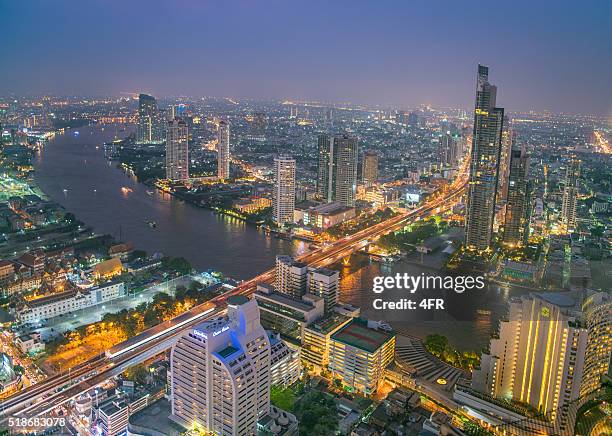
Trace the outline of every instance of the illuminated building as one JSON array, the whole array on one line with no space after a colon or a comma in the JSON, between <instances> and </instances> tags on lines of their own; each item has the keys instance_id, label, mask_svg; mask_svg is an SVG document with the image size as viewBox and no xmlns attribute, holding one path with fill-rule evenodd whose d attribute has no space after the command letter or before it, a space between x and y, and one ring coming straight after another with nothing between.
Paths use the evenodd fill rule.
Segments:
<instances>
[{"instance_id":1,"label":"illuminated building","mask_svg":"<svg viewBox=\"0 0 612 436\"><path fill-rule=\"evenodd\" d=\"M583 310L585 315L586 327L588 331L588 342L586 352L584 374L580 391L581 395L586 395L594 391L600 387L602 383L602 378L609 374L611 369L612 349L612 298L609 293L601 292L588 296L583 305Z\"/></svg>"},{"instance_id":2,"label":"illuminated building","mask_svg":"<svg viewBox=\"0 0 612 436\"><path fill-rule=\"evenodd\" d=\"M309 369L318 373L327 368L329 364L330 360L331 336L340 329L351 321L352 318L333 313L312 323L304 328L301 353L302 363Z\"/></svg>"},{"instance_id":3,"label":"illuminated building","mask_svg":"<svg viewBox=\"0 0 612 436\"><path fill-rule=\"evenodd\" d=\"M502 137L499 170L499 183L497 198L498 204L507 201L509 185L509 176L511 164L511 153L513 149L515 134L511 128L509 118L505 115L503 123Z\"/></svg>"},{"instance_id":4,"label":"illuminated building","mask_svg":"<svg viewBox=\"0 0 612 436\"><path fill-rule=\"evenodd\" d=\"M320 297L324 300L324 309L325 313L331 312L336 305L338 297L339 287L339 272L325 268L319 268L308 271L308 293Z\"/></svg>"},{"instance_id":5,"label":"illuminated building","mask_svg":"<svg viewBox=\"0 0 612 436\"><path fill-rule=\"evenodd\" d=\"M299 378L301 371L300 352L298 348L288 346L280 337L279 333L268 332L271 346L270 371L270 385L289 386L296 382Z\"/></svg>"},{"instance_id":6,"label":"illuminated building","mask_svg":"<svg viewBox=\"0 0 612 436\"><path fill-rule=\"evenodd\" d=\"M233 207L243 213L254 213L260 210L271 206L272 202L269 198L253 196L252 197L244 198L237 200L233 202Z\"/></svg>"},{"instance_id":7,"label":"illuminated building","mask_svg":"<svg viewBox=\"0 0 612 436\"><path fill-rule=\"evenodd\" d=\"M362 171L362 177L363 181L366 186L370 186L376 183L378 179L378 168L379 158L377 153L370 151L364 153Z\"/></svg>"},{"instance_id":8,"label":"illuminated building","mask_svg":"<svg viewBox=\"0 0 612 436\"><path fill-rule=\"evenodd\" d=\"M343 135L332 138L328 135L320 135L318 138L318 158L317 181L317 192L320 198L327 202L331 202L335 201L345 206L351 207L355 205L355 201L357 182L357 167L358 147L356 138L348 135Z\"/></svg>"},{"instance_id":9,"label":"illuminated building","mask_svg":"<svg viewBox=\"0 0 612 436\"><path fill-rule=\"evenodd\" d=\"M220 181L229 179L230 173L230 127L228 122L221 120L218 125L217 162L218 166L217 175Z\"/></svg>"},{"instance_id":10,"label":"illuminated building","mask_svg":"<svg viewBox=\"0 0 612 436\"><path fill-rule=\"evenodd\" d=\"M302 219L305 225L318 228L325 229L354 218L355 216L355 208L344 206L338 203L325 203L317 206L308 208L303 214Z\"/></svg>"},{"instance_id":11,"label":"illuminated building","mask_svg":"<svg viewBox=\"0 0 612 436\"><path fill-rule=\"evenodd\" d=\"M256 302L243 296L228 297L228 318L220 318L202 323L181 336L171 350L171 419L189 430L200 430L220 435L241 436L255 432L258 419L270 411L270 339L260 323L259 310Z\"/></svg>"},{"instance_id":12,"label":"illuminated building","mask_svg":"<svg viewBox=\"0 0 612 436\"><path fill-rule=\"evenodd\" d=\"M356 138L348 135L334 137L334 152L336 176L335 187L335 201L347 207L353 207L355 204L357 181L357 168L358 146Z\"/></svg>"},{"instance_id":13,"label":"illuminated building","mask_svg":"<svg viewBox=\"0 0 612 436\"><path fill-rule=\"evenodd\" d=\"M113 257L107 260L103 261L96 264L93 269L93 277L96 279L106 279L114 277L121 274L123 270L123 265L119 257Z\"/></svg>"},{"instance_id":14,"label":"illuminated building","mask_svg":"<svg viewBox=\"0 0 612 436\"><path fill-rule=\"evenodd\" d=\"M452 136L450 132L448 132L443 135L440 138L438 154L438 158L439 168L452 167L456 165L458 157L458 147L457 140Z\"/></svg>"},{"instance_id":15,"label":"illuminated building","mask_svg":"<svg viewBox=\"0 0 612 436\"><path fill-rule=\"evenodd\" d=\"M510 164L507 195L507 200L503 238L503 242L511 246L520 246L528 236L529 229L528 212L530 208L529 199L529 185L528 181L529 173L530 158L523 149L512 148L510 155Z\"/></svg>"},{"instance_id":16,"label":"illuminated building","mask_svg":"<svg viewBox=\"0 0 612 436\"><path fill-rule=\"evenodd\" d=\"M308 269L307 265L303 263L295 261L293 257L286 255L276 255L275 284L276 291L299 298L307 292L308 276L307 278Z\"/></svg>"},{"instance_id":17,"label":"illuminated building","mask_svg":"<svg viewBox=\"0 0 612 436\"><path fill-rule=\"evenodd\" d=\"M285 156L281 156L274 159L274 177L273 200L273 220L277 225L282 226L287 223L292 223L294 214L295 204L296 161L292 158Z\"/></svg>"},{"instance_id":18,"label":"illuminated building","mask_svg":"<svg viewBox=\"0 0 612 436\"><path fill-rule=\"evenodd\" d=\"M316 188L318 196L326 202L332 202L335 194L335 166L333 154L333 141L329 135L323 134L318 136L318 154L317 177L317 181Z\"/></svg>"},{"instance_id":19,"label":"illuminated building","mask_svg":"<svg viewBox=\"0 0 612 436\"><path fill-rule=\"evenodd\" d=\"M324 310L324 302L322 298L307 293L298 299L286 294L275 291L273 286L265 284L259 284L254 295L260 309L261 322L264 328L280 333L283 338L294 344L301 344L303 339L303 333L304 327L323 316Z\"/></svg>"},{"instance_id":20,"label":"illuminated building","mask_svg":"<svg viewBox=\"0 0 612 436\"><path fill-rule=\"evenodd\" d=\"M562 428L567 425L567 405L578 398L583 375L587 342L587 330L579 326L579 313L573 299L561 293L534 294L511 300L508 320L500 322L499 333L497 337L491 340L489 352L482 354L480 368L473 371L472 388L492 397L513 400L530 405L556 422Z\"/></svg>"},{"instance_id":21,"label":"illuminated building","mask_svg":"<svg viewBox=\"0 0 612 436\"><path fill-rule=\"evenodd\" d=\"M140 94L139 97L138 119L137 136L137 143L143 144L152 143L161 143L163 140L163 131L162 120L158 108L156 99L150 95L144 94Z\"/></svg>"},{"instance_id":22,"label":"illuminated building","mask_svg":"<svg viewBox=\"0 0 612 436\"><path fill-rule=\"evenodd\" d=\"M576 226L576 210L578 194L578 182L580 175L580 160L576 159L572 159L568 164L565 180L565 185L563 193L562 210L562 221L568 231L574 230Z\"/></svg>"},{"instance_id":23,"label":"illuminated building","mask_svg":"<svg viewBox=\"0 0 612 436\"><path fill-rule=\"evenodd\" d=\"M473 144L471 152L469 185L466 218L466 232L465 244L468 249L482 251L489 249L492 237L499 169L504 109L495 107L496 101L496 87L488 83L488 67L479 65L478 73L473 135Z\"/></svg>"},{"instance_id":24,"label":"illuminated building","mask_svg":"<svg viewBox=\"0 0 612 436\"><path fill-rule=\"evenodd\" d=\"M343 385L366 395L374 393L383 379L384 371L387 365L393 361L395 346L395 334L390 332L377 329L367 321L356 318L332 335L329 362L329 368L334 378L341 378Z\"/></svg>"},{"instance_id":25,"label":"illuminated building","mask_svg":"<svg viewBox=\"0 0 612 436\"><path fill-rule=\"evenodd\" d=\"M166 134L166 178L170 180L182 181L189 179L189 175L188 128L186 123L182 119L176 118L168 122L168 126Z\"/></svg>"},{"instance_id":26,"label":"illuminated building","mask_svg":"<svg viewBox=\"0 0 612 436\"><path fill-rule=\"evenodd\" d=\"M6 353L0 352L0 398L6 397L22 389L23 385L22 377L15 372L13 363L10 357Z\"/></svg>"}]
</instances>

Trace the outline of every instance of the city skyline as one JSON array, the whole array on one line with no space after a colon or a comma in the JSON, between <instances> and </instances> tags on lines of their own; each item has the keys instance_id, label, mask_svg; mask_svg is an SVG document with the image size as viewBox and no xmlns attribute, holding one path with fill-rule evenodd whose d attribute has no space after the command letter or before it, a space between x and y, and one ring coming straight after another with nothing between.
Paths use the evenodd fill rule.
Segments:
<instances>
[{"instance_id":1,"label":"city skyline","mask_svg":"<svg viewBox=\"0 0 612 436\"><path fill-rule=\"evenodd\" d=\"M155 14L162 11L174 28L168 32L157 19L150 19L144 33L140 31L150 14L137 2L117 8L116 3L94 3L87 11L77 10L70 1L54 6L42 4L19 5L3 2L4 17L27 15L31 23L26 34L11 20L0 18L0 23L13 41L0 43L4 52L14 60L0 74L1 82L11 86L0 92L64 95L116 95L122 92L147 91L155 95L209 95L261 99L290 99L347 102L385 106L412 107L419 105L466 107L471 100L469 91L474 63L485 63L500 72L496 82L503 84L499 97L510 111L536 110L607 115L612 114L610 90L605 84L612 71L610 49L606 43L611 33L602 17L609 16L610 5L601 1L590 8L547 2L522 8L513 6L500 11L505 20L488 19L476 5L390 5L385 9L366 3L354 9L342 4L327 5L324 15L317 6L292 5L292 10L285 6L238 3L230 7L211 4L188 3L177 9L164 2L156 2ZM172 45L171 56L181 56L181 68L168 68L176 62L156 63L155 52ZM330 24L351 20L352 25L338 34ZM223 31L223 44L210 44L211 33ZM49 35L53 23L73 31ZM85 61L76 54L85 49L96 54ZM475 48L481 32L491 36ZM142 22L128 19L139 12ZM549 17L546 23L537 18L540 13ZM76 31L80 36L78 40L70 37ZM435 32L427 24L435 21ZM359 28L370 29L360 35Z\"/></svg>"}]
</instances>

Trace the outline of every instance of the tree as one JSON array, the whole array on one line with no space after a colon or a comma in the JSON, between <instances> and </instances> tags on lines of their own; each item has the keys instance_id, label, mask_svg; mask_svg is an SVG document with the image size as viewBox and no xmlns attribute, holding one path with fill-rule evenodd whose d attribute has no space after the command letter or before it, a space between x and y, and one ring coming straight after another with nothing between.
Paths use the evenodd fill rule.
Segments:
<instances>
[{"instance_id":1,"label":"tree","mask_svg":"<svg viewBox=\"0 0 612 436\"><path fill-rule=\"evenodd\" d=\"M272 385L270 391L270 400L273 405L277 407L286 411L291 411L293 410L296 398L295 394L291 388L286 388L276 385Z\"/></svg>"},{"instance_id":2,"label":"tree","mask_svg":"<svg viewBox=\"0 0 612 436\"><path fill-rule=\"evenodd\" d=\"M294 411L300 423L299 432L300 435L316 436L330 436L335 435L338 425L339 419L337 413L336 404L331 396L319 391L313 390L303 395L295 405Z\"/></svg>"},{"instance_id":3,"label":"tree","mask_svg":"<svg viewBox=\"0 0 612 436\"><path fill-rule=\"evenodd\" d=\"M445 336L437 334L433 334L427 336L425 340L425 346L428 351L434 355L438 357L442 357L448 346L448 340Z\"/></svg>"}]
</instances>

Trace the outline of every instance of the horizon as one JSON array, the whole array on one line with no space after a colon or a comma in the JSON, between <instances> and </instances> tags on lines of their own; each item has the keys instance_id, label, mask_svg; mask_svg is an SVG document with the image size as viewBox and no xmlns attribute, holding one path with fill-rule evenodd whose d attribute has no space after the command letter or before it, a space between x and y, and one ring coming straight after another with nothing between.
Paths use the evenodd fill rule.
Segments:
<instances>
[{"instance_id":1,"label":"horizon","mask_svg":"<svg viewBox=\"0 0 612 436\"><path fill-rule=\"evenodd\" d=\"M501 5L495 14L472 3L400 4L386 3L387 7L360 1L355 8L344 2L295 4L236 1L222 4L185 1L180 4L160 0L152 2L91 2L88 8L77 8L74 0L55 4L43 2L19 3L3 1L0 27L13 38L3 38L0 47L10 61L0 73L1 94L109 96L132 90L146 90L154 96L205 95L262 101L294 100L328 102L352 102L358 105L385 107L416 107L423 106L468 108L473 104L476 64L481 63L491 67L491 83L498 86L498 105L509 110L612 116L612 91L608 79L612 74L611 31L605 20L612 10L610 2L596 1L587 8L567 2Z\"/></svg>"}]
</instances>

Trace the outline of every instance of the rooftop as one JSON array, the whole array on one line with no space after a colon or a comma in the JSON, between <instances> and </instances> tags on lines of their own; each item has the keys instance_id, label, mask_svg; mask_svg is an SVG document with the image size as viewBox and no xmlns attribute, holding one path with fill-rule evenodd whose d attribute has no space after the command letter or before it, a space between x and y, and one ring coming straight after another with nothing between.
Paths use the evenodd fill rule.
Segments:
<instances>
[{"instance_id":1,"label":"rooftop","mask_svg":"<svg viewBox=\"0 0 612 436\"><path fill-rule=\"evenodd\" d=\"M249 299L245 296L241 295L233 295L235 296L231 296L227 299L227 303L230 305L239 306L248 303Z\"/></svg>"},{"instance_id":2,"label":"rooftop","mask_svg":"<svg viewBox=\"0 0 612 436\"><path fill-rule=\"evenodd\" d=\"M359 348L370 353L377 351L382 346L393 338L395 334L369 328L366 321L359 319L355 319L331 336L332 339L345 344Z\"/></svg>"},{"instance_id":3,"label":"rooftop","mask_svg":"<svg viewBox=\"0 0 612 436\"><path fill-rule=\"evenodd\" d=\"M230 356L240 350L230 345L229 345L216 353L219 355L224 359L228 358Z\"/></svg>"}]
</instances>

